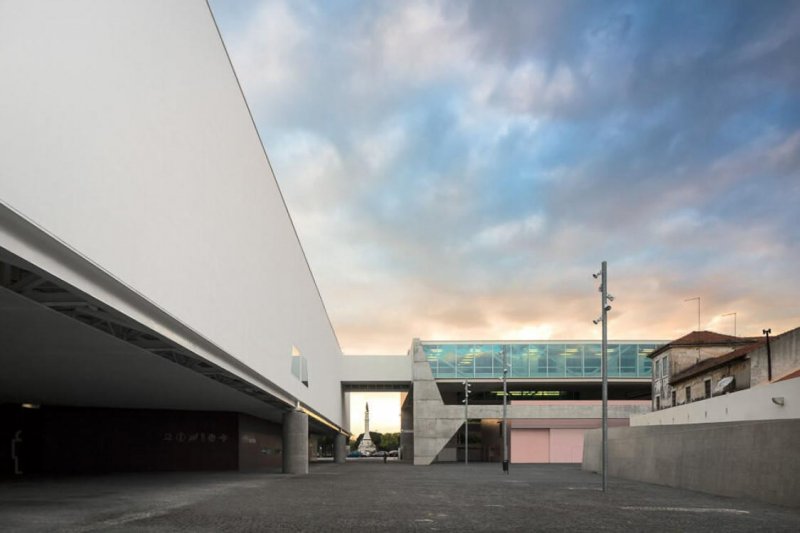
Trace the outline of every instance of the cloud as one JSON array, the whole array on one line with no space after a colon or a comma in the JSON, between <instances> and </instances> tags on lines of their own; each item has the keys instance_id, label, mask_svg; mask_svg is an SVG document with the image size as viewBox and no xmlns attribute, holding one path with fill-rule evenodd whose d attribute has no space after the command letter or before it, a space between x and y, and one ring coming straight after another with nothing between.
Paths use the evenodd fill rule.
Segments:
<instances>
[{"instance_id":1,"label":"cloud","mask_svg":"<svg viewBox=\"0 0 800 533\"><path fill-rule=\"evenodd\" d=\"M474 246L482 248L504 248L510 246L518 246L524 244L525 240L536 237L541 234L545 222L544 217L540 214L536 213L519 220L514 220L485 228L476 234L471 244Z\"/></svg>"},{"instance_id":2,"label":"cloud","mask_svg":"<svg viewBox=\"0 0 800 533\"><path fill-rule=\"evenodd\" d=\"M470 61L472 50L476 44L470 34L464 31L467 13L463 7L455 3L415 1L391 4L387 12L374 23L371 45L371 62L392 79L401 79L413 83L420 83L466 67Z\"/></svg>"},{"instance_id":3,"label":"cloud","mask_svg":"<svg viewBox=\"0 0 800 533\"><path fill-rule=\"evenodd\" d=\"M728 328L721 314L736 311L740 334L793 327L800 322L800 286L794 280L800 253L800 71L800 7L790 2L748 3L617 2L591 3L553 1L489 4L485 2L287 3L279 1L254 4L211 2L338 335L347 353L404 353L413 338L518 338L526 335L556 338L596 338L597 293L589 275L603 258L609 261L612 291L616 297L610 332L615 338L673 338L696 326L695 309L682 300L701 295L706 327Z\"/></svg>"},{"instance_id":4,"label":"cloud","mask_svg":"<svg viewBox=\"0 0 800 533\"><path fill-rule=\"evenodd\" d=\"M300 51L307 43L310 36L308 31L284 2L272 2L262 4L253 10L244 26L226 36L226 42L230 55L235 58L237 69L247 74L242 78L246 92L256 98L266 93L271 99L278 93L283 93L299 82L300 70L297 64L300 60Z\"/></svg>"}]
</instances>

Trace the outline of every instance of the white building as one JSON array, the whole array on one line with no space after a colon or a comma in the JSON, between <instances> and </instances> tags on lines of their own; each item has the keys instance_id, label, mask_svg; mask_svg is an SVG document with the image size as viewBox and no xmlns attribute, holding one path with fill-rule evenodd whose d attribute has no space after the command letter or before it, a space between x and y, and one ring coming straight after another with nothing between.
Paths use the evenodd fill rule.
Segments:
<instances>
[{"instance_id":1,"label":"white building","mask_svg":"<svg viewBox=\"0 0 800 533\"><path fill-rule=\"evenodd\" d=\"M301 455L306 445L294 442L310 421L312 432L333 434L345 431L339 375L342 353L207 2L161 0L38 2L0 2L0 102L0 319L4 333L0 338L0 397L3 437L21 436L20 449L29 470L62 471L64 458L57 450L79 450L73 465L85 460L89 469L159 468L158 457L170 457L187 468L235 468L284 463L286 470L306 468L287 463L293 445ZM133 438L139 448L152 450L151 464L120 464L128 446L106 433L141 423L148 420ZM76 440L75 433L95 433L90 443Z\"/></svg>"}]
</instances>

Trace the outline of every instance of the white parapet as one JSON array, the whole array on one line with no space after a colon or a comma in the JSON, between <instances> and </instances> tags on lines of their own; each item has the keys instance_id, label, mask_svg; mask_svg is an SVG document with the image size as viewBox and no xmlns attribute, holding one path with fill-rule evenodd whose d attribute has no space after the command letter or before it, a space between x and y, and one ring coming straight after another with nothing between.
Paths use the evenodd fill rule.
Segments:
<instances>
[{"instance_id":1,"label":"white parapet","mask_svg":"<svg viewBox=\"0 0 800 533\"><path fill-rule=\"evenodd\" d=\"M744 421L787 419L800 419L800 378L757 386L753 388L698 401L692 403L631 417L630 426L644 426Z\"/></svg>"}]
</instances>

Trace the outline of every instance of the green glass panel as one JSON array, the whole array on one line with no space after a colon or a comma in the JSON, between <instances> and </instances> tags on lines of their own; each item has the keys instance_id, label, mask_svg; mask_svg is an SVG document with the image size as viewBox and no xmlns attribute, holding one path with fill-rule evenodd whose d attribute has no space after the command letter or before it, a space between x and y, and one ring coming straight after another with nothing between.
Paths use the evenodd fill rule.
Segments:
<instances>
[{"instance_id":1,"label":"green glass panel","mask_svg":"<svg viewBox=\"0 0 800 533\"><path fill-rule=\"evenodd\" d=\"M517 344L508 346L511 354L511 363L510 376L516 378L529 377L529 368L528 345Z\"/></svg>"},{"instance_id":2,"label":"green glass panel","mask_svg":"<svg viewBox=\"0 0 800 533\"><path fill-rule=\"evenodd\" d=\"M476 353L480 350L472 345L456 345L456 359L457 377L462 378L475 378L475 359Z\"/></svg>"},{"instance_id":3,"label":"green glass panel","mask_svg":"<svg viewBox=\"0 0 800 533\"><path fill-rule=\"evenodd\" d=\"M652 360L647 356L658 348L658 345L654 344L640 344L638 347L638 377L651 377L652 367Z\"/></svg>"},{"instance_id":4,"label":"green glass panel","mask_svg":"<svg viewBox=\"0 0 800 533\"><path fill-rule=\"evenodd\" d=\"M607 344L608 360L608 377L620 377L620 370L619 372L620 364L619 360L620 352L620 344Z\"/></svg>"},{"instance_id":5,"label":"green glass panel","mask_svg":"<svg viewBox=\"0 0 800 533\"><path fill-rule=\"evenodd\" d=\"M549 344L547 347L547 373L548 377L565 377L566 373L566 367L565 363L566 359L566 346L563 344Z\"/></svg>"},{"instance_id":6,"label":"green glass panel","mask_svg":"<svg viewBox=\"0 0 800 533\"><path fill-rule=\"evenodd\" d=\"M543 344L532 344L526 346L529 362L529 377L541 378L545 378L548 376L547 363L547 345Z\"/></svg>"},{"instance_id":7,"label":"green glass panel","mask_svg":"<svg viewBox=\"0 0 800 533\"><path fill-rule=\"evenodd\" d=\"M566 376L571 377L583 377L583 345L577 344L565 345L564 353Z\"/></svg>"},{"instance_id":8,"label":"green glass panel","mask_svg":"<svg viewBox=\"0 0 800 533\"><path fill-rule=\"evenodd\" d=\"M597 377L601 375L601 344L587 344L584 348L584 376L589 377Z\"/></svg>"},{"instance_id":9,"label":"green glass panel","mask_svg":"<svg viewBox=\"0 0 800 533\"><path fill-rule=\"evenodd\" d=\"M601 343L574 343L570 344L437 344L423 345L423 349L435 378L502 378L504 353L509 366L509 377L516 378L595 378L601 376ZM608 344L609 377L639 378L650 378L652 362L647 356L660 346L652 343L639 344Z\"/></svg>"},{"instance_id":10,"label":"green glass panel","mask_svg":"<svg viewBox=\"0 0 800 533\"><path fill-rule=\"evenodd\" d=\"M455 360L455 347L452 345L434 345L430 353L435 356L435 363L433 362L431 356L428 357L435 378L457 378ZM433 368L436 363L436 369Z\"/></svg>"},{"instance_id":11,"label":"green glass panel","mask_svg":"<svg viewBox=\"0 0 800 533\"><path fill-rule=\"evenodd\" d=\"M638 349L637 345L620 345L620 375L624 377L633 377L637 375L637 365Z\"/></svg>"},{"instance_id":12,"label":"green glass panel","mask_svg":"<svg viewBox=\"0 0 800 533\"><path fill-rule=\"evenodd\" d=\"M506 353L507 361L510 368L511 362L510 358L511 354L510 345L494 344L492 348L493 359L492 363L493 367L493 377L502 377L502 373L504 356L504 352ZM509 372L509 377L511 377L510 370Z\"/></svg>"},{"instance_id":13,"label":"green glass panel","mask_svg":"<svg viewBox=\"0 0 800 533\"><path fill-rule=\"evenodd\" d=\"M493 345L475 345L473 348L473 355L475 378L489 378L494 377L493 370Z\"/></svg>"},{"instance_id":14,"label":"green glass panel","mask_svg":"<svg viewBox=\"0 0 800 533\"><path fill-rule=\"evenodd\" d=\"M439 362L439 372L442 377L447 377L452 378L457 377L456 366L456 347L453 345L442 345L443 352Z\"/></svg>"},{"instance_id":15,"label":"green glass panel","mask_svg":"<svg viewBox=\"0 0 800 533\"><path fill-rule=\"evenodd\" d=\"M435 378L439 377L438 367L439 359L439 353L441 352L441 348L437 345L423 345L422 349L428 361L431 368L432 373Z\"/></svg>"}]
</instances>

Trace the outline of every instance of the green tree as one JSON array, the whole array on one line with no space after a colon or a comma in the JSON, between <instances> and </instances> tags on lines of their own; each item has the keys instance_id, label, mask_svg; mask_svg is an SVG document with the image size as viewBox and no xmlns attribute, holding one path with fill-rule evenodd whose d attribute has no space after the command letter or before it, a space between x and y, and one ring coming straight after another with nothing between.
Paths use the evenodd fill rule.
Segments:
<instances>
[{"instance_id":1,"label":"green tree","mask_svg":"<svg viewBox=\"0 0 800 533\"><path fill-rule=\"evenodd\" d=\"M400 433L397 432L393 433L386 433L382 435L381 447L380 449L388 451L395 450L399 448L400 442Z\"/></svg>"}]
</instances>

